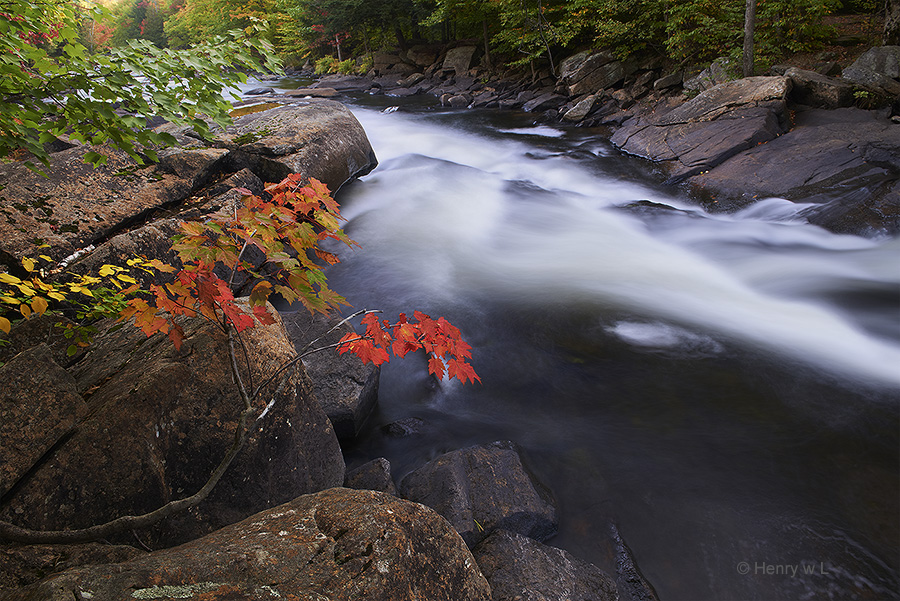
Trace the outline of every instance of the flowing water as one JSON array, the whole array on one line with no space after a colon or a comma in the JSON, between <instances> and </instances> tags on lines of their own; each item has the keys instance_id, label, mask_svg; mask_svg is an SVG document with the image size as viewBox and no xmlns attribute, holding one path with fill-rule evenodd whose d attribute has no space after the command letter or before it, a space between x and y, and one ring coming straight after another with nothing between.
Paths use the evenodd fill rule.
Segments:
<instances>
[{"instance_id":1,"label":"flowing water","mask_svg":"<svg viewBox=\"0 0 900 601\"><path fill-rule=\"evenodd\" d=\"M377 169L339 194L348 234L362 245L329 271L330 282L357 308L381 308L389 315L416 309L452 320L473 347L473 363L484 385L431 381L421 358L397 359L382 369L379 410L357 445L346 451L350 468L378 455L388 457L398 478L443 452L500 438L518 442L532 471L554 491L561 509L560 535L548 542L614 572L607 525L614 520L646 577L664 600L898 598L898 429L900 408L900 239L872 239L827 233L797 217L803 207L780 199L767 199L735 215L710 215L674 189L662 187L652 165L614 151L601 132L533 124L531 116L512 113L436 110L410 106L384 112L369 99L353 107L381 162ZM410 416L424 420L425 435L391 438L380 426Z\"/></svg>"}]
</instances>

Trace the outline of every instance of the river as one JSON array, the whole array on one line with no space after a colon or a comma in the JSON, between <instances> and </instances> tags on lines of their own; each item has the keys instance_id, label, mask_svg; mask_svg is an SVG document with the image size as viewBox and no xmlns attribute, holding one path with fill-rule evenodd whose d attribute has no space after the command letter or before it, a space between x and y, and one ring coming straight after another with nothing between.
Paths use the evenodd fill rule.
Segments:
<instances>
[{"instance_id":1,"label":"river","mask_svg":"<svg viewBox=\"0 0 900 601\"><path fill-rule=\"evenodd\" d=\"M870 239L829 233L797 217L803 207L780 199L766 199L735 215L708 214L676 189L663 187L651 163L617 153L601 131L534 124L531 114L440 110L429 101L390 109L391 99L372 97L351 105L381 162L377 170L339 192L347 233L361 245L328 272L330 283L357 308L383 309L389 316L415 309L450 319L473 346L473 364L484 384L464 386L428 378L422 358L396 359L382 369L378 411L357 444L345 451L350 468L379 455L390 459L396 479L445 451L501 439L518 442L531 470L554 491L561 510L560 534L549 542L614 573L607 524L615 521L642 571L663 600L898 598L900 375L900 239ZM412 416L424 420L425 435L394 438L381 426Z\"/></svg>"}]
</instances>

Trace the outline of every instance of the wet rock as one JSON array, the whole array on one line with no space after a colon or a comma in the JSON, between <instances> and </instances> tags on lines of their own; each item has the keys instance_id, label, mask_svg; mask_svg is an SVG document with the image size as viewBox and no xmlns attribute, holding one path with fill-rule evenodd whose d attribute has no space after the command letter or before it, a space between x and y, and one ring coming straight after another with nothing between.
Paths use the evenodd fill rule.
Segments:
<instances>
[{"instance_id":1,"label":"wet rock","mask_svg":"<svg viewBox=\"0 0 900 601\"><path fill-rule=\"evenodd\" d=\"M552 92L547 92L527 102L523 105L523 109L528 112L544 110L555 108L563 105L567 101L567 97L556 94Z\"/></svg>"},{"instance_id":2,"label":"wet rock","mask_svg":"<svg viewBox=\"0 0 900 601\"><path fill-rule=\"evenodd\" d=\"M4 504L2 518L35 529L77 528L102 523L121 515L138 515L198 491L230 447L242 405L230 369L225 335L204 319L184 319L185 340L178 351L164 335L148 337L139 330L129 326L115 330L112 323L101 324L99 333L86 355L70 370L88 406L88 413L74 433ZM311 385L301 366L270 385L256 402L260 415L242 451L207 499L192 510L176 515L140 534L142 541L155 547L181 543L302 494L343 484L344 464L332 427L313 396ZM244 379L259 384L295 353L279 319L274 325L250 328L242 334L250 367L242 366Z\"/></svg>"},{"instance_id":3,"label":"wet rock","mask_svg":"<svg viewBox=\"0 0 900 601\"><path fill-rule=\"evenodd\" d=\"M391 473L391 469L390 462L384 458L377 458L362 465L348 472L345 479L345 487L360 490L372 490L385 493L396 496L397 492Z\"/></svg>"},{"instance_id":4,"label":"wet rock","mask_svg":"<svg viewBox=\"0 0 900 601\"><path fill-rule=\"evenodd\" d=\"M496 530L477 546L473 552L480 568L491 586L494 601L618 601L616 582L600 568L576 558L565 551L542 544L530 538L504 530Z\"/></svg>"},{"instance_id":5,"label":"wet rock","mask_svg":"<svg viewBox=\"0 0 900 601\"><path fill-rule=\"evenodd\" d=\"M471 68L475 53L477 49L475 46L462 46L448 50L444 59L442 66L442 71L452 71L458 76L463 75Z\"/></svg>"},{"instance_id":6,"label":"wet rock","mask_svg":"<svg viewBox=\"0 0 900 601\"><path fill-rule=\"evenodd\" d=\"M508 442L496 442L488 445L478 446L451 452L441 456L409 474L402 480L399 489L403 497L432 507L452 524L471 548L494 530L502 528L543 541L556 533L558 526L556 506L549 491L526 470L514 445Z\"/></svg>"},{"instance_id":7,"label":"wet rock","mask_svg":"<svg viewBox=\"0 0 900 601\"><path fill-rule=\"evenodd\" d=\"M244 93L245 96L249 96L269 94L274 93L274 89L270 87L258 87L252 89L245 92Z\"/></svg>"},{"instance_id":8,"label":"wet rock","mask_svg":"<svg viewBox=\"0 0 900 601\"><path fill-rule=\"evenodd\" d=\"M635 561L631 550L621 535L615 522L610 521L608 525L609 535L615 548L616 564L616 585L619 592L619 596L622 601L659 601L656 591L643 574Z\"/></svg>"},{"instance_id":9,"label":"wet rock","mask_svg":"<svg viewBox=\"0 0 900 601\"><path fill-rule=\"evenodd\" d=\"M384 434L392 438L404 438L414 436L421 436L427 434L430 428L425 420L415 417L410 417L398 420L389 424L384 425L381 429Z\"/></svg>"},{"instance_id":10,"label":"wet rock","mask_svg":"<svg viewBox=\"0 0 900 601\"><path fill-rule=\"evenodd\" d=\"M358 434L376 406L380 369L372 364L364 364L353 354L339 354L333 348L327 348L321 352L315 352L303 358L303 363L312 382L316 399L333 425L335 433L340 440L352 440ZM289 337L298 353L304 352L311 343L313 348L324 348L337 343L345 334L355 332L347 322L340 326L342 316L313 315L303 308L298 311L282 313L282 317Z\"/></svg>"},{"instance_id":11,"label":"wet rock","mask_svg":"<svg viewBox=\"0 0 900 601\"><path fill-rule=\"evenodd\" d=\"M563 115L563 120L570 122L578 122L584 119L590 112L593 108L597 98L597 95L590 95L585 98L576 104Z\"/></svg>"},{"instance_id":12,"label":"wet rock","mask_svg":"<svg viewBox=\"0 0 900 601\"><path fill-rule=\"evenodd\" d=\"M490 601L490 588L461 539L444 520L426 507L377 492L334 489L298 498L182 546L145 555L125 563L75 568L14 592L0 594L0 599L26 598L59 601L75 598L109 599L199 597L210 600L242 599L263 601L278 598L389 601L424 599L431 601Z\"/></svg>"},{"instance_id":13,"label":"wet rock","mask_svg":"<svg viewBox=\"0 0 900 601\"><path fill-rule=\"evenodd\" d=\"M672 88L681 84L683 80L683 72L678 72L656 79L653 83L653 90L666 90Z\"/></svg>"},{"instance_id":14,"label":"wet rock","mask_svg":"<svg viewBox=\"0 0 900 601\"><path fill-rule=\"evenodd\" d=\"M321 77L317 82L309 87L321 89L333 89L342 92L366 91L372 87L372 81L366 77L351 75L332 74Z\"/></svg>"},{"instance_id":15,"label":"wet rock","mask_svg":"<svg viewBox=\"0 0 900 601\"><path fill-rule=\"evenodd\" d=\"M671 174L670 182L675 182L710 169L742 151L774 139L784 131L783 124L786 120L786 100L791 81L783 77L751 77L711 88L689 101L665 112L631 120L613 134L611 142L626 152L662 162Z\"/></svg>"},{"instance_id":16,"label":"wet rock","mask_svg":"<svg viewBox=\"0 0 900 601\"><path fill-rule=\"evenodd\" d=\"M342 104L327 100L310 100L296 105L286 105L238 117L229 131L233 139L250 138L230 155L231 172L247 167L266 182L279 182L292 172L319 179L334 192L347 182L371 171L378 164L364 129L349 110Z\"/></svg>"},{"instance_id":17,"label":"wet rock","mask_svg":"<svg viewBox=\"0 0 900 601\"><path fill-rule=\"evenodd\" d=\"M333 98L339 95L338 90L333 87L321 87L313 88L299 88L287 91L283 95L287 97L310 98ZM349 88L343 91L356 91L354 86L350 86Z\"/></svg>"},{"instance_id":18,"label":"wet rock","mask_svg":"<svg viewBox=\"0 0 900 601\"><path fill-rule=\"evenodd\" d=\"M900 176L900 137L896 133L897 127L882 113L851 108L833 110L815 109L796 112L794 128L783 136L733 157L709 172L692 178L691 183L695 193L712 209L733 210L765 197L777 196L800 202L816 203L820 206L808 210L808 219L836 232L863 234L900 232L900 202L897 187Z\"/></svg>"},{"instance_id":19,"label":"wet rock","mask_svg":"<svg viewBox=\"0 0 900 601\"><path fill-rule=\"evenodd\" d=\"M0 415L4 416L0 422L0 496L5 494L56 444L64 437L71 434L80 420L86 415L87 407L76 386L75 380L53 360L50 349L45 343L20 353L0 368L0 379L4 384L0 393Z\"/></svg>"},{"instance_id":20,"label":"wet rock","mask_svg":"<svg viewBox=\"0 0 900 601\"><path fill-rule=\"evenodd\" d=\"M819 74L815 72L791 67L785 71L785 76L791 79L792 84L790 98L793 102L813 107L828 108L835 108L851 106L855 103L854 92L858 87L849 82Z\"/></svg>"}]
</instances>

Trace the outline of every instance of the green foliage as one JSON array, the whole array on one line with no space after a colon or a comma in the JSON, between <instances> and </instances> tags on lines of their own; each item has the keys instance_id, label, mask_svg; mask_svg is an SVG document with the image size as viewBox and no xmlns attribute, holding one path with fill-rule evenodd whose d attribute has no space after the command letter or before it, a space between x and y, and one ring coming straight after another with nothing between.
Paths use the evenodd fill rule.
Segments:
<instances>
[{"instance_id":1,"label":"green foliage","mask_svg":"<svg viewBox=\"0 0 900 601\"><path fill-rule=\"evenodd\" d=\"M325 56L315 61L314 68L314 72L319 75L336 73L340 63L338 62L336 58L329 56Z\"/></svg>"},{"instance_id":2,"label":"green foliage","mask_svg":"<svg viewBox=\"0 0 900 601\"><path fill-rule=\"evenodd\" d=\"M112 49L106 54L90 54L79 38L80 6L66 0L42 0L38 4L21 0L7 0L2 6L8 11L0 13L0 158L22 149L46 164L48 155L43 145L62 135L91 144L111 143L140 162L157 159L152 147L173 143L173 137L147 129L146 119L157 116L179 124L191 124L200 135L209 136L208 119L221 126L228 125L230 104L221 97L226 87L247 79L238 69L263 70L278 67L269 45L237 31L182 52L159 48L146 40L131 40L126 46ZM95 152L86 155L93 164L103 163L107 157ZM92 9L94 17L102 17L101 9Z\"/></svg>"},{"instance_id":3,"label":"green foliage","mask_svg":"<svg viewBox=\"0 0 900 601\"><path fill-rule=\"evenodd\" d=\"M357 72L357 65L355 59L348 59L338 63L336 69L338 73L346 75L352 74Z\"/></svg>"}]
</instances>

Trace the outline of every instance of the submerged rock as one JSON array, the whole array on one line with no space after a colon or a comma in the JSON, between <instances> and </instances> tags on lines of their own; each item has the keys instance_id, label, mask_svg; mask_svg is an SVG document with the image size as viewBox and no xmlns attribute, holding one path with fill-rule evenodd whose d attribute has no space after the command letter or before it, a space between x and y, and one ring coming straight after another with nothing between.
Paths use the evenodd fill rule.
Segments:
<instances>
[{"instance_id":1,"label":"submerged rock","mask_svg":"<svg viewBox=\"0 0 900 601\"><path fill-rule=\"evenodd\" d=\"M558 528L557 509L549 491L526 470L514 445L508 442L496 442L488 445L478 446L451 452L441 456L409 474L400 483L400 492L403 497L432 507L452 524L471 548L495 529L505 529L540 540L545 540L555 534Z\"/></svg>"},{"instance_id":2,"label":"submerged rock","mask_svg":"<svg viewBox=\"0 0 900 601\"><path fill-rule=\"evenodd\" d=\"M600 568L576 558L565 551L542 544L530 538L504 530L497 530L480 543L473 551L480 568L491 586L494 601L618 601L616 582Z\"/></svg>"}]
</instances>

